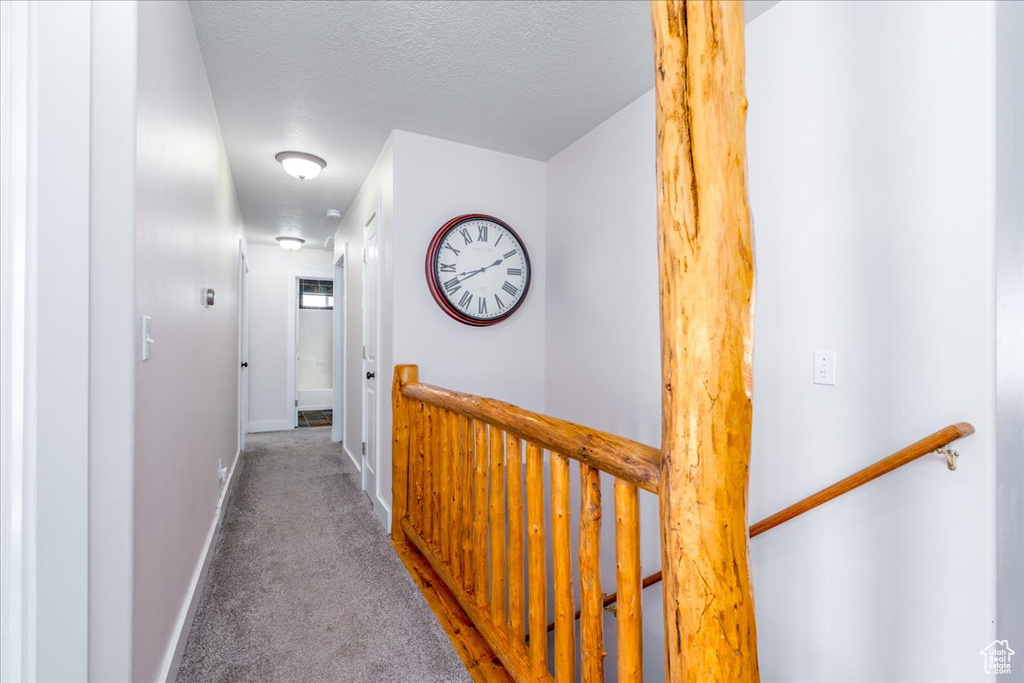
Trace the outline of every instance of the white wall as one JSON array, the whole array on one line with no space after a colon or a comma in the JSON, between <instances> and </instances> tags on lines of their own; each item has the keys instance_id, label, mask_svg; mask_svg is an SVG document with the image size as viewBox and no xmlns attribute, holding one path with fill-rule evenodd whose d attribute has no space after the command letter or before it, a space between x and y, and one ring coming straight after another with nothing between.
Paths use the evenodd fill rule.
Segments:
<instances>
[{"instance_id":1,"label":"white wall","mask_svg":"<svg viewBox=\"0 0 1024 683\"><path fill-rule=\"evenodd\" d=\"M751 542L763 680L981 680L980 651L995 636L994 451L993 120L993 11L990 4L782 3L749 24L747 32L750 190L758 265L750 518L755 521L953 421L971 421L979 433L959 443L961 469L951 474L939 458L926 458ZM652 98L649 93L548 162L548 258L546 411L656 445L660 438L660 408ZM837 350L838 386L825 388L811 383L812 352L819 348ZM646 591L646 637L660 630L660 595ZM657 681L661 667L661 644L648 639L647 675ZM657 517L643 507L645 564L656 533ZM609 264L615 283L592 277L594 263Z\"/></svg>"},{"instance_id":2,"label":"white wall","mask_svg":"<svg viewBox=\"0 0 1024 683\"><path fill-rule=\"evenodd\" d=\"M238 251L243 228L215 110L187 3L181 2L138 3L138 60L136 230L136 322L142 314L153 316L151 359L135 362L135 439L133 680L150 681L166 676L215 525L221 488L217 466L233 466L237 450L238 312ZM200 293L205 286L217 290L216 305L205 308Z\"/></svg>"},{"instance_id":3,"label":"white wall","mask_svg":"<svg viewBox=\"0 0 1024 683\"><path fill-rule=\"evenodd\" d=\"M993 7L985 4L781 4L748 27L749 160L758 267L751 514L754 520L952 421L972 421L979 433L956 445L962 455L960 469L951 475L937 458L924 458L830 506L768 534L752 544L763 672L772 679L815 678L874 680L975 680L982 677L978 651L994 639L994 455L993 120ZM814 348L836 349L838 386L822 388L808 380ZM955 591L946 581L957 576Z\"/></svg>"},{"instance_id":4,"label":"white wall","mask_svg":"<svg viewBox=\"0 0 1024 683\"><path fill-rule=\"evenodd\" d=\"M321 275L327 279L333 279L332 253L328 251L304 248L297 251L287 251L275 245L254 245L249 246L247 254L250 268L249 405L249 431L254 432L290 429L294 427L294 398L290 398L288 386L289 369L288 344L290 325L289 301L294 297L296 275Z\"/></svg>"},{"instance_id":5,"label":"white wall","mask_svg":"<svg viewBox=\"0 0 1024 683\"><path fill-rule=\"evenodd\" d=\"M138 19L136 2L92 1L92 79L91 120L92 150L103 150L91 155L90 252L92 263L89 284L90 351L89 374L89 636L88 677L90 681L122 681L132 679L132 649L135 366L136 338L135 281L135 200Z\"/></svg>"},{"instance_id":6,"label":"white wall","mask_svg":"<svg viewBox=\"0 0 1024 683\"><path fill-rule=\"evenodd\" d=\"M378 210L381 214L379 239L381 282L378 379L379 394L378 477L372 497L377 515L385 525L389 523L391 494L391 383L395 364L419 364L421 381L510 401L534 410L544 409L544 383L544 163L403 131L394 131L335 236L335 259L348 242L350 258L346 265L349 343L346 376L354 379L346 389L346 451L357 466L362 423L362 261L363 228ZM442 225L456 215L476 212L495 215L513 226L525 242L534 270L529 298L512 318L489 328L470 328L447 317L431 298L424 275L424 259L431 238Z\"/></svg>"},{"instance_id":7,"label":"white wall","mask_svg":"<svg viewBox=\"0 0 1024 683\"><path fill-rule=\"evenodd\" d=\"M393 364L419 364L421 381L484 396L494 396L538 412L544 408L545 244L545 166L542 162L397 130L394 135L395 225L393 239L393 309ZM533 272L529 294L514 316L494 326L479 328L464 325L448 317L432 299L425 280L424 262L429 242L438 229L451 218L466 213L485 213L502 219L517 231L530 255ZM391 430L390 391L385 392L380 422L383 436L378 496L391 504L390 437ZM390 384L392 364L381 362L381 376Z\"/></svg>"},{"instance_id":8,"label":"white wall","mask_svg":"<svg viewBox=\"0 0 1024 683\"><path fill-rule=\"evenodd\" d=\"M660 343L654 149L655 98L652 91L635 101L550 160L547 165L547 234L546 413L597 428L655 446L661 442ZM661 616L660 585L645 591L644 647L646 676L655 681L663 670L663 621ZM641 566L645 576L661 568L657 496L641 491ZM614 524L602 525L602 579L604 592L615 592ZM614 520L612 478L602 476L603 518ZM615 619L605 612L606 642L614 643ZM578 505L579 481L574 470L570 480L573 506ZM614 667L616 649L610 646L607 667ZM572 547L578 548L578 529L573 529Z\"/></svg>"}]
</instances>

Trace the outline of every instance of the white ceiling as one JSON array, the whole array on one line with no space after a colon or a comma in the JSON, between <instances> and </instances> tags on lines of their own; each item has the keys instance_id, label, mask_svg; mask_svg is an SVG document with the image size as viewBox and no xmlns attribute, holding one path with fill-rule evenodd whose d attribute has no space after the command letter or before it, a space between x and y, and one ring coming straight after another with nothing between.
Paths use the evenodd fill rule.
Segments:
<instances>
[{"instance_id":1,"label":"white ceiling","mask_svg":"<svg viewBox=\"0 0 1024 683\"><path fill-rule=\"evenodd\" d=\"M651 31L647 1L590 2L421 0L402 2L191 1L190 5L234 177L249 241L270 244L280 234L298 234L316 249L335 231L339 220L325 218L327 209L346 211L392 129L407 130L541 160L548 159L653 86ZM282 150L299 150L323 156L329 165L317 179L300 183L283 172L273 155ZM747 21L771 7L772 1L747 1Z\"/></svg>"}]
</instances>

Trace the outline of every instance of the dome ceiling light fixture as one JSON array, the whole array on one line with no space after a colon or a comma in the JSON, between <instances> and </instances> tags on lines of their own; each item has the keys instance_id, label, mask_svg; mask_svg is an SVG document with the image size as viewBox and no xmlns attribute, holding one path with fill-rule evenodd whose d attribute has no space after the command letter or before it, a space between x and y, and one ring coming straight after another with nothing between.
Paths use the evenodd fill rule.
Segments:
<instances>
[{"instance_id":1,"label":"dome ceiling light fixture","mask_svg":"<svg viewBox=\"0 0 1024 683\"><path fill-rule=\"evenodd\" d=\"M297 237L289 236L280 236L275 239L282 248L288 251L297 251L304 245L305 240Z\"/></svg>"},{"instance_id":2,"label":"dome ceiling light fixture","mask_svg":"<svg viewBox=\"0 0 1024 683\"><path fill-rule=\"evenodd\" d=\"M308 153L293 151L284 151L277 154L275 158L282 166L285 172L301 181L316 178L326 166L326 161L318 156Z\"/></svg>"}]
</instances>

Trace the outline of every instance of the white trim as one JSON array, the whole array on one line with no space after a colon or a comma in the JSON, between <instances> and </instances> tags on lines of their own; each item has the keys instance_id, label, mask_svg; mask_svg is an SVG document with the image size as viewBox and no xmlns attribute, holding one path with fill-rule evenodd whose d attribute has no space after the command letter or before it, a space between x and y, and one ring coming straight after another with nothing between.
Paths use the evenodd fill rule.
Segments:
<instances>
[{"instance_id":1,"label":"white trim","mask_svg":"<svg viewBox=\"0 0 1024 683\"><path fill-rule=\"evenodd\" d=\"M214 510L213 519L205 541L203 552L199 558L168 644L157 680L173 683L177 676L182 657L201 596L218 537L218 533L241 453L236 452L227 478L221 490L220 496Z\"/></svg>"},{"instance_id":2,"label":"white trim","mask_svg":"<svg viewBox=\"0 0 1024 683\"><path fill-rule=\"evenodd\" d=\"M375 496L373 508L375 515L386 531L390 532L391 528L391 524L392 514L390 506L379 496Z\"/></svg>"},{"instance_id":3,"label":"white trim","mask_svg":"<svg viewBox=\"0 0 1024 683\"><path fill-rule=\"evenodd\" d=\"M285 415L288 415L289 428L297 427L297 402L296 355L296 321L298 308L297 295L297 280L301 278L324 279L333 281L334 276L333 272L306 270L293 270L288 272L288 293L286 367L286 396L285 400L286 408ZM254 431L250 426L250 432Z\"/></svg>"},{"instance_id":4,"label":"white trim","mask_svg":"<svg viewBox=\"0 0 1024 683\"><path fill-rule=\"evenodd\" d=\"M298 411L332 410L332 404L322 404L302 405L300 404L297 408ZM333 420L332 425L333 427Z\"/></svg>"},{"instance_id":5,"label":"white trim","mask_svg":"<svg viewBox=\"0 0 1024 683\"><path fill-rule=\"evenodd\" d=\"M356 472L361 474L361 459L353 455L346 444L343 444L343 450L345 454L349 459L354 467Z\"/></svg>"},{"instance_id":6,"label":"white trim","mask_svg":"<svg viewBox=\"0 0 1024 683\"><path fill-rule=\"evenodd\" d=\"M26 182L28 129L27 124L28 39L28 8L26 2L1 2L0 7L0 112L0 272L0 416L0 681L23 680L24 652L23 643L31 606L25 595L25 537L28 531L20 520L24 520L24 382L26 325L24 298L13 293L26 288L25 256L27 199Z\"/></svg>"},{"instance_id":7,"label":"white trim","mask_svg":"<svg viewBox=\"0 0 1024 683\"><path fill-rule=\"evenodd\" d=\"M333 414L331 438L333 442L343 442L345 433L347 408L346 393L346 371L348 348L348 327L347 323L348 313L348 241L340 244L339 255L334 264L334 287L335 303L333 320L332 393L332 406Z\"/></svg>"},{"instance_id":8,"label":"white trim","mask_svg":"<svg viewBox=\"0 0 1024 683\"><path fill-rule=\"evenodd\" d=\"M11 668L20 668L17 680L84 680L88 678L89 558L89 286L90 276L91 4L17 2L4 12L5 28L11 32L2 42L12 50L4 87L4 174L4 236L4 282L13 286L3 306L5 373L0 401L12 432L4 431L4 505L13 492L5 518L4 578L7 592L4 609L3 654L18 650ZM55 430L40 424L42 417L59 414L62 428Z\"/></svg>"},{"instance_id":9,"label":"white trim","mask_svg":"<svg viewBox=\"0 0 1024 683\"><path fill-rule=\"evenodd\" d=\"M269 421L249 422L249 434L256 433L291 430L295 428L291 421L287 420L273 420Z\"/></svg>"},{"instance_id":10,"label":"white trim","mask_svg":"<svg viewBox=\"0 0 1024 683\"><path fill-rule=\"evenodd\" d=\"M242 367L242 363L247 363L249 341L248 336L249 328L249 267L244 238L239 238L238 259L238 352L236 368L238 375L237 386L237 434L239 451L244 450L245 446L245 437L248 432L248 369Z\"/></svg>"}]
</instances>

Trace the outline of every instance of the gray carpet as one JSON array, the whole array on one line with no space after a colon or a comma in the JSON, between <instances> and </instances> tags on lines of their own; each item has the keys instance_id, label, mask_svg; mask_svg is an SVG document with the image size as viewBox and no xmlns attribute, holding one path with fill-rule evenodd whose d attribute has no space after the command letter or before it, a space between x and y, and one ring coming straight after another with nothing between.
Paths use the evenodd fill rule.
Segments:
<instances>
[{"instance_id":1,"label":"gray carpet","mask_svg":"<svg viewBox=\"0 0 1024 683\"><path fill-rule=\"evenodd\" d=\"M329 441L330 429L307 429L250 436L239 466L217 546L178 674L179 683L206 681L422 682L470 681L463 664L392 547L353 475L342 464L340 446Z\"/></svg>"}]
</instances>

